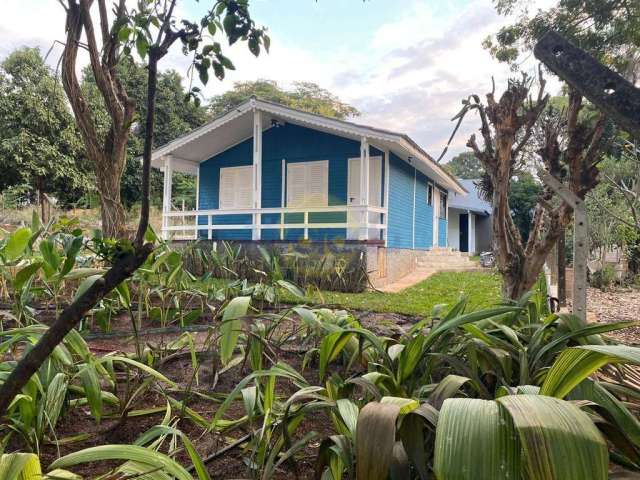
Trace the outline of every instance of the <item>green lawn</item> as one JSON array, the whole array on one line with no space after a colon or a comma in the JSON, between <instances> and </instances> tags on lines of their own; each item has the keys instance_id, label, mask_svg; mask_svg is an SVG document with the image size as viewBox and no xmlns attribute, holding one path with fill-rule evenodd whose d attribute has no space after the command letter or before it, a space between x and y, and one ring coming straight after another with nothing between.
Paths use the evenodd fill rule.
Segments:
<instances>
[{"instance_id":1,"label":"green lawn","mask_svg":"<svg viewBox=\"0 0 640 480\"><path fill-rule=\"evenodd\" d=\"M323 292L314 295L311 301L316 303L337 304L349 309L353 309L382 312L391 312L415 315L424 315L429 314L435 305L444 303L451 304L456 303L462 294L467 295L469 302L468 311L489 306L500 301L500 276L492 272L440 272L419 283L414 286L397 293L381 293L375 292L353 293Z\"/></svg>"}]
</instances>

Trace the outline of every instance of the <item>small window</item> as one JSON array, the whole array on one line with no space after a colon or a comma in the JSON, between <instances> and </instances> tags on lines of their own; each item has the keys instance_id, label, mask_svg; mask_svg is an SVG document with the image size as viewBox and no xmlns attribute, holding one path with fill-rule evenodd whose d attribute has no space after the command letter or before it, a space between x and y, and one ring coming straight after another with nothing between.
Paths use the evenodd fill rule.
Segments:
<instances>
[{"instance_id":1,"label":"small window","mask_svg":"<svg viewBox=\"0 0 640 480\"><path fill-rule=\"evenodd\" d=\"M440 209L439 214L440 218L445 219L447 218L447 193L442 191L440 191Z\"/></svg>"},{"instance_id":2,"label":"small window","mask_svg":"<svg viewBox=\"0 0 640 480\"><path fill-rule=\"evenodd\" d=\"M427 204L430 206L434 205L433 204L433 185L429 183L427 186Z\"/></svg>"},{"instance_id":3,"label":"small window","mask_svg":"<svg viewBox=\"0 0 640 480\"><path fill-rule=\"evenodd\" d=\"M225 210L249 209L253 208L253 166L243 166L241 167L228 167L220 169L219 204L219 209Z\"/></svg>"}]
</instances>

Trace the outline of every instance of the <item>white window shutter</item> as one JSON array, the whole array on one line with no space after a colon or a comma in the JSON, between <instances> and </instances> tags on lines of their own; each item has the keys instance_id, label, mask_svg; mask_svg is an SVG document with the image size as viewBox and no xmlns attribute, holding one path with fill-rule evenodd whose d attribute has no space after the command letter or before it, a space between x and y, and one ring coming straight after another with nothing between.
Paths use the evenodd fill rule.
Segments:
<instances>
[{"instance_id":1,"label":"white window shutter","mask_svg":"<svg viewBox=\"0 0 640 480\"><path fill-rule=\"evenodd\" d=\"M219 209L225 210L226 209L232 209L234 205L234 188L236 175L235 170L224 168L220 169L220 184L219 205Z\"/></svg>"},{"instance_id":2,"label":"white window shutter","mask_svg":"<svg viewBox=\"0 0 640 480\"><path fill-rule=\"evenodd\" d=\"M293 163L287 165L287 206L295 208L299 208L313 206L324 206L328 205L328 161L313 161L315 162Z\"/></svg>"},{"instance_id":3,"label":"white window shutter","mask_svg":"<svg viewBox=\"0 0 640 480\"><path fill-rule=\"evenodd\" d=\"M351 158L348 162L348 182L347 203L350 205L358 205L360 201L360 158Z\"/></svg>"},{"instance_id":4,"label":"white window shutter","mask_svg":"<svg viewBox=\"0 0 640 480\"><path fill-rule=\"evenodd\" d=\"M381 195L382 191L381 186L382 178L381 174L382 158L378 156L376 157L370 157L370 170L369 201L370 205L375 206L381 206Z\"/></svg>"},{"instance_id":5,"label":"white window shutter","mask_svg":"<svg viewBox=\"0 0 640 480\"><path fill-rule=\"evenodd\" d=\"M228 167L220 169L219 209L223 210L242 209L249 209L253 207L253 184L252 180L253 170L253 166L245 166L241 167Z\"/></svg>"},{"instance_id":6,"label":"white window shutter","mask_svg":"<svg viewBox=\"0 0 640 480\"><path fill-rule=\"evenodd\" d=\"M305 193L306 183L305 179L306 169L304 163L292 163L287 165L287 206L295 208L305 207Z\"/></svg>"},{"instance_id":7,"label":"white window shutter","mask_svg":"<svg viewBox=\"0 0 640 480\"><path fill-rule=\"evenodd\" d=\"M306 206L326 206L328 203L328 161L320 161L318 162L308 162L306 165L306 187L307 193Z\"/></svg>"}]
</instances>

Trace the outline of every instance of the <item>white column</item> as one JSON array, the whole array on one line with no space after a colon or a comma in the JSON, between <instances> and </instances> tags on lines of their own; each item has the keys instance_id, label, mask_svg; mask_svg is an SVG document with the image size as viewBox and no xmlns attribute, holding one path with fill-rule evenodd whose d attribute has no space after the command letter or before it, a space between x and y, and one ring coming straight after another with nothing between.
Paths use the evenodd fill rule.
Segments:
<instances>
[{"instance_id":1,"label":"white column","mask_svg":"<svg viewBox=\"0 0 640 480\"><path fill-rule=\"evenodd\" d=\"M437 189L434 183L433 188L433 238L432 242L433 244L433 248L438 247L438 243L439 217L440 197L440 193L438 187Z\"/></svg>"},{"instance_id":2,"label":"white column","mask_svg":"<svg viewBox=\"0 0 640 480\"><path fill-rule=\"evenodd\" d=\"M369 187L370 165L370 159L369 144L366 137L362 137L361 140L360 165L360 175L361 173L360 182L360 192L361 196L360 201L360 205L366 207L369 205ZM368 223L368 213L365 209L359 217L364 226L359 229L361 233L359 238L362 240L367 240L369 236L369 229L365 227Z\"/></svg>"},{"instance_id":3,"label":"white column","mask_svg":"<svg viewBox=\"0 0 640 480\"><path fill-rule=\"evenodd\" d=\"M260 110L254 109L253 114L253 186L254 208L261 209L262 159L262 116ZM261 236L260 232L261 215L256 213L253 217L254 227L252 237L253 240L259 240Z\"/></svg>"},{"instance_id":4,"label":"white column","mask_svg":"<svg viewBox=\"0 0 640 480\"><path fill-rule=\"evenodd\" d=\"M414 166L414 174L413 191L413 195L412 218L412 248L415 249L415 236L416 220L415 222L416 216L416 197L417 175L417 170Z\"/></svg>"},{"instance_id":5,"label":"white column","mask_svg":"<svg viewBox=\"0 0 640 480\"><path fill-rule=\"evenodd\" d=\"M385 179L384 184L384 206L387 212L384 216L384 224L388 227L383 231L385 246L387 245L388 231L389 205L389 193L390 171L390 165L389 150L387 149L384 153L385 157L384 168Z\"/></svg>"},{"instance_id":6,"label":"white column","mask_svg":"<svg viewBox=\"0 0 640 480\"><path fill-rule=\"evenodd\" d=\"M164 169L163 198L163 208L162 235L163 239L169 239L169 232L166 228L170 225L169 219L165 214L171 211L172 176L173 171L172 168L172 158L169 154L165 159Z\"/></svg>"}]
</instances>

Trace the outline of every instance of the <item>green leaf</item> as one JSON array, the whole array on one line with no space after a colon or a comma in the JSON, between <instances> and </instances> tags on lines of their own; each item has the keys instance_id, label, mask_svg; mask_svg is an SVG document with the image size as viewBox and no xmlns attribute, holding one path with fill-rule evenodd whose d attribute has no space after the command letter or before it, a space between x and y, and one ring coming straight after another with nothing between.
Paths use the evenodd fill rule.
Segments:
<instances>
[{"instance_id":1,"label":"green leaf","mask_svg":"<svg viewBox=\"0 0 640 480\"><path fill-rule=\"evenodd\" d=\"M220 326L220 356L222 364L226 365L232 357L237 344L241 329L241 318L246 316L250 305L251 298L247 296L233 298L224 309L222 319L222 323Z\"/></svg>"},{"instance_id":2,"label":"green leaf","mask_svg":"<svg viewBox=\"0 0 640 480\"><path fill-rule=\"evenodd\" d=\"M122 26L118 32L118 39L120 42L124 42L128 41L129 36L132 32L131 28L130 28L126 26Z\"/></svg>"},{"instance_id":3,"label":"green leaf","mask_svg":"<svg viewBox=\"0 0 640 480\"><path fill-rule=\"evenodd\" d=\"M53 242L49 239L45 239L40 242L39 247L42 256L45 263L44 267L47 277L51 277L58 269L60 265L60 256L57 251Z\"/></svg>"},{"instance_id":4,"label":"green leaf","mask_svg":"<svg viewBox=\"0 0 640 480\"><path fill-rule=\"evenodd\" d=\"M149 44L146 38L140 31L136 37L136 49L139 56L143 59L145 58L149 49Z\"/></svg>"},{"instance_id":5,"label":"green leaf","mask_svg":"<svg viewBox=\"0 0 640 480\"><path fill-rule=\"evenodd\" d=\"M355 403L348 399L339 399L336 403L340 416L351 434L352 438L356 438L356 431L358 419L359 411L358 407Z\"/></svg>"},{"instance_id":6,"label":"green leaf","mask_svg":"<svg viewBox=\"0 0 640 480\"><path fill-rule=\"evenodd\" d=\"M560 398L564 398L569 392L591 374L608 364L627 363L640 364L640 348L623 345L587 345L565 349L556 359L548 372L540 391L541 394Z\"/></svg>"},{"instance_id":7,"label":"green leaf","mask_svg":"<svg viewBox=\"0 0 640 480\"><path fill-rule=\"evenodd\" d=\"M65 261L61 270L59 274L60 277L63 277L69 273L72 269L75 264L77 256L79 252L83 245L83 237L79 236L74 238L66 252L66 256Z\"/></svg>"},{"instance_id":8,"label":"green leaf","mask_svg":"<svg viewBox=\"0 0 640 480\"><path fill-rule=\"evenodd\" d=\"M83 280L83 281L78 287L74 295L74 301L81 297L98 279L102 277L102 275L91 275Z\"/></svg>"},{"instance_id":9,"label":"green leaf","mask_svg":"<svg viewBox=\"0 0 640 480\"><path fill-rule=\"evenodd\" d=\"M179 480L193 480L192 476L179 464L168 456L156 451L135 445L123 445L103 445L89 448L66 455L54 461L50 466L51 469L69 467L78 464L111 460L131 461L140 463L146 466L149 471L160 468L162 471Z\"/></svg>"},{"instance_id":10,"label":"green leaf","mask_svg":"<svg viewBox=\"0 0 640 480\"><path fill-rule=\"evenodd\" d=\"M22 227L10 234L7 242L2 249L1 252L5 259L9 262L16 260L24 251L29 243L32 231L26 227Z\"/></svg>"},{"instance_id":11,"label":"green leaf","mask_svg":"<svg viewBox=\"0 0 640 480\"><path fill-rule=\"evenodd\" d=\"M514 425L507 411L501 408L496 402L477 399L455 399L446 399L439 415L436 433L434 460L434 471L438 480L505 479L521 479L520 447Z\"/></svg>"},{"instance_id":12,"label":"green leaf","mask_svg":"<svg viewBox=\"0 0 640 480\"><path fill-rule=\"evenodd\" d=\"M42 266L42 262L35 262L31 264L24 267L18 271L15 277L13 284L15 290L17 291L21 290L25 283L27 283L37 272Z\"/></svg>"},{"instance_id":13,"label":"green leaf","mask_svg":"<svg viewBox=\"0 0 640 480\"><path fill-rule=\"evenodd\" d=\"M100 385L98 376L94 365L90 364L81 369L79 373L79 376L92 414L98 423L100 423L103 409L103 405Z\"/></svg>"},{"instance_id":14,"label":"green leaf","mask_svg":"<svg viewBox=\"0 0 640 480\"><path fill-rule=\"evenodd\" d=\"M360 412L357 424L356 449L356 457L357 479L378 480L387 480L392 459L395 442L396 420L400 412L400 406L390 403L369 402Z\"/></svg>"},{"instance_id":15,"label":"green leaf","mask_svg":"<svg viewBox=\"0 0 640 480\"><path fill-rule=\"evenodd\" d=\"M607 445L599 431L587 414L569 402L541 395L509 395L497 400L508 412L512 419L522 445L528 477L540 480L581 480L586 479L595 480L607 480L609 462Z\"/></svg>"},{"instance_id":16,"label":"green leaf","mask_svg":"<svg viewBox=\"0 0 640 480\"><path fill-rule=\"evenodd\" d=\"M457 394L462 386L471 380L467 377L451 374L442 379L428 399L429 403L439 410L446 399L450 398Z\"/></svg>"},{"instance_id":17,"label":"green leaf","mask_svg":"<svg viewBox=\"0 0 640 480\"><path fill-rule=\"evenodd\" d=\"M336 331L338 332L333 332L325 336L322 341L319 350L320 355L319 362L319 377L321 380L325 377L327 365L335 360L342 351L352 337L354 335L350 332L344 331Z\"/></svg>"},{"instance_id":18,"label":"green leaf","mask_svg":"<svg viewBox=\"0 0 640 480\"><path fill-rule=\"evenodd\" d=\"M37 455L29 453L14 453L8 454L0 455L0 479L5 480L38 480L42 478L42 474L39 459Z\"/></svg>"}]
</instances>

